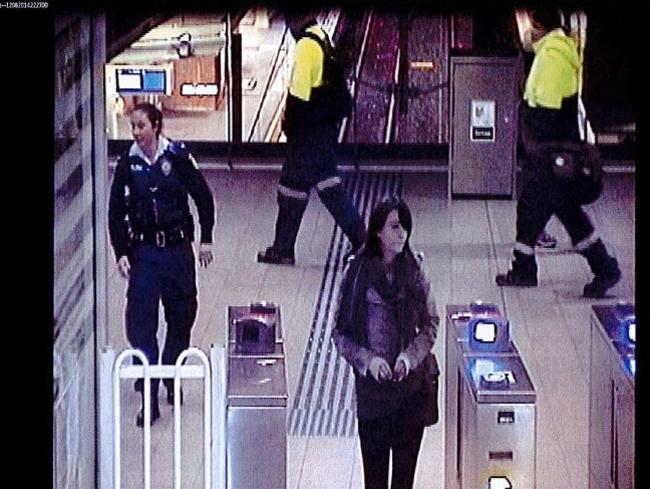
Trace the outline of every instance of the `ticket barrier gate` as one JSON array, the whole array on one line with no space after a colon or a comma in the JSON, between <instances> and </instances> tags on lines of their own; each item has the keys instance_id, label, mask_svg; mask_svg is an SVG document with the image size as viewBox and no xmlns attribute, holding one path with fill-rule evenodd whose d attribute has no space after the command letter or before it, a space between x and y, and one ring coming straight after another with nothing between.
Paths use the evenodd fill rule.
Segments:
<instances>
[{"instance_id":1,"label":"ticket barrier gate","mask_svg":"<svg viewBox=\"0 0 650 489\"><path fill-rule=\"evenodd\" d=\"M535 488L536 436L536 397L534 388L516 348L509 336L509 322L500 313L496 305L476 303L469 306L447 305L446 323L445 446L445 488L456 489L492 488Z\"/></svg>"},{"instance_id":2,"label":"ticket barrier gate","mask_svg":"<svg viewBox=\"0 0 650 489\"><path fill-rule=\"evenodd\" d=\"M502 318L501 313L495 305L475 302L469 305L448 305L446 310L445 381L445 488L458 489L459 483L455 469L453 471L451 461L457 459L457 443L456 436L458 429L459 400L458 396L459 388L459 362L460 358L456 351L458 343L466 354L471 355L472 351L468 344L470 320L474 318L483 317ZM516 355L516 351L509 339L502 348L503 352L497 354L508 355Z\"/></svg>"},{"instance_id":3,"label":"ticket barrier gate","mask_svg":"<svg viewBox=\"0 0 650 489\"><path fill-rule=\"evenodd\" d=\"M590 350L589 469L589 489L633 489L635 485L635 395L636 351L636 321L634 304L618 304L614 305L592 306Z\"/></svg>"},{"instance_id":4,"label":"ticket barrier gate","mask_svg":"<svg viewBox=\"0 0 650 489\"><path fill-rule=\"evenodd\" d=\"M279 306L265 303L255 303L247 306L227 306L226 414L226 469L227 489L258 489L262 487L286 489L287 440L286 436L287 388L284 348Z\"/></svg>"}]
</instances>

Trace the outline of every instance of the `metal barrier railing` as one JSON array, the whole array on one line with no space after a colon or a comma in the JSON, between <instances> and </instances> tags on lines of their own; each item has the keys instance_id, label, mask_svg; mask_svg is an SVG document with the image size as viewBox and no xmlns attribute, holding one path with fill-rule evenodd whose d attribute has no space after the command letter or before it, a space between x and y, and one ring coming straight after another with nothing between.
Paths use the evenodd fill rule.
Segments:
<instances>
[{"instance_id":1,"label":"metal barrier railing","mask_svg":"<svg viewBox=\"0 0 650 489\"><path fill-rule=\"evenodd\" d=\"M210 448L211 436L210 429L211 425L210 420L210 404L211 398L210 393L211 389L210 380L210 367L208 359L202 351L196 348L191 348L181 353L178 357L175 365L174 390L174 470L175 478L174 485L175 489L181 489L181 389L181 372L183 361L191 355L197 356L201 361L203 365L204 393L204 488L211 489L211 472L210 468L211 458ZM145 407L150 407L146 403Z\"/></svg>"},{"instance_id":2,"label":"metal barrier railing","mask_svg":"<svg viewBox=\"0 0 650 489\"><path fill-rule=\"evenodd\" d=\"M137 349L126 349L115 358L115 352L109 348L102 351L100 361L101 372L99 421L100 441L100 489L120 489L122 476L120 381L124 379L142 379L144 386L143 462L143 479L144 489L152 489L151 468L151 379L174 379L173 441L174 479L174 489L181 489L181 380L186 379L203 379L203 450L204 454L203 469L204 489L220 489L225 487L225 407L224 398L225 373L224 348L212 346L209 359L201 349L191 347L180 354L175 365L150 365L144 353ZM142 365L123 365L125 360L132 357L138 358ZM182 364L190 357L198 358L202 364L186 365Z\"/></svg>"}]
</instances>

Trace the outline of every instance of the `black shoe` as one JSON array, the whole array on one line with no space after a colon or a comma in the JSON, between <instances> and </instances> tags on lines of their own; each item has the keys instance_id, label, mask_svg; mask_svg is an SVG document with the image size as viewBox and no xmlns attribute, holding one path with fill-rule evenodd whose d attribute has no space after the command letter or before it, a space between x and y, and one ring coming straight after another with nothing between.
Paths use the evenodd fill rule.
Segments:
<instances>
[{"instance_id":1,"label":"black shoe","mask_svg":"<svg viewBox=\"0 0 650 489\"><path fill-rule=\"evenodd\" d=\"M610 275L604 276L595 276L592 281L584 286L583 292L583 296L589 298L604 298L607 290L619 282L621 277L621 273L616 262L616 268L612 270Z\"/></svg>"},{"instance_id":2,"label":"black shoe","mask_svg":"<svg viewBox=\"0 0 650 489\"><path fill-rule=\"evenodd\" d=\"M160 416L159 406L157 401L152 402L151 411L150 425L153 425ZM139 428L144 426L144 407L140 409L140 410L136 418L136 424Z\"/></svg>"},{"instance_id":3,"label":"black shoe","mask_svg":"<svg viewBox=\"0 0 650 489\"><path fill-rule=\"evenodd\" d=\"M269 247L263 252L258 252L257 257L257 261L261 263L275 264L282 265L295 265L295 258L293 254L281 254L276 251L273 247Z\"/></svg>"},{"instance_id":4,"label":"black shoe","mask_svg":"<svg viewBox=\"0 0 650 489\"><path fill-rule=\"evenodd\" d=\"M498 286L532 287L537 286L537 267L534 255L527 255L517 250L513 250L513 254L515 258L512 262L511 269L505 274L498 274L495 279Z\"/></svg>"},{"instance_id":5,"label":"black shoe","mask_svg":"<svg viewBox=\"0 0 650 489\"><path fill-rule=\"evenodd\" d=\"M515 273L512 269L505 274L500 274L496 276L496 282L498 286L505 286L528 287L534 287L538 285L537 276L526 276Z\"/></svg>"},{"instance_id":6,"label":"black shoe","mask_svg":"<svg viewBox=\"0 0 650 489\"><path fill-rule=\"evenodd\" d=\"M174 405L174 392L173 388L168 388L166 397L168 404L173 405ZM180 393L180 403L182 406L183 402L183 391L181 388Z\"/></svg>"}]
</instances>

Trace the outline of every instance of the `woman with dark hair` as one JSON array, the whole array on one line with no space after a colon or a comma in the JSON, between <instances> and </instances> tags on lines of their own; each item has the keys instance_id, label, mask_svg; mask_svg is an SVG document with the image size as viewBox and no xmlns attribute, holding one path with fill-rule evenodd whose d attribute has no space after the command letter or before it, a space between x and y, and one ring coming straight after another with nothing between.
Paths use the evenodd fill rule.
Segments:
<instances>
[{"instance_id":1,"label":"woman with dark hair","mask_svg":"<svg viewBox=\"0 0 650 489\"><path fill-rule=\"evenodd\" d=\"M127 300L125 317L127 338L131 345L142 350L150 364L157 364L159 352L157 338L159 301L163 304L167 326L167 333L162 356L162 364L174 364L179 354L189 346L190 334L197 312L197 295L194 252L191 243L194 237L194 221L188 205L188 196L192 197L197 207L200 229L199 263L204 267L212 262L212 231L215 219L213 196L195 161L183 143L171 141L161 135L163 114L153 104L143 103L134 106L130 117L134 141L127 153L119 159L110 193L108 216L109 233L120 275L128 280ZM151 423L160 416L158 402L158 378L152 381ZM165 379L168 403L174 404L173 380ZM139 427L145 422L142 410L135 421ZM140 379L136 384L136 390L143 391Z\"/></svg>"},{"instance_id":2,"label":"woman with dark hair","mask_svg":"<svg viewBox=\"0 0 650 489\"><path fill-rule=\"evenodd\" d=\"M372 212L366 242L357 255L350 259L340 289L339 304L332 338L338 351L353 366L357 403L357 417L366 489L388 488L389 457L392 449L393 463L391 489L407 489L412 487L424 427L436 423L437 367L431 351L436 338L439 319L419 258L412 251L409 244L412 228L411 212L405 202L392 198L380 203Z\"/></svg>"}]
</instances>

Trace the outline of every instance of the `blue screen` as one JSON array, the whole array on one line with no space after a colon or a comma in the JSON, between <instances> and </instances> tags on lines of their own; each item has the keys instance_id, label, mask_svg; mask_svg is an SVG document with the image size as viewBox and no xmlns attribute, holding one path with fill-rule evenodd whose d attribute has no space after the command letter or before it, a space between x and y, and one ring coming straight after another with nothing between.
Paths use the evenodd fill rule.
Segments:
<instances>
[{"instance_id":1,"label":"blue screen","mask_svg":"<svg viewBox=\"0 0 650 489\"><path fill-rule=\"evenodd\" d=\"M166 74L165 70L143 69L138 68L136 69L116 69L117 91L134 94L141 93L159 93L164 94L166 91Z\"/></svg>"},{"instance_id":2,"label":"blue screen","mask_svg":"<svg viewBox=\"0 0 650 489\"><path fill-rule=\"evenodd\" d=\"M144 70L144 78L143 91L150 92L165 92L166 85L165 72L163 71L152 71Z\"/></svg>"}]
</instances>

